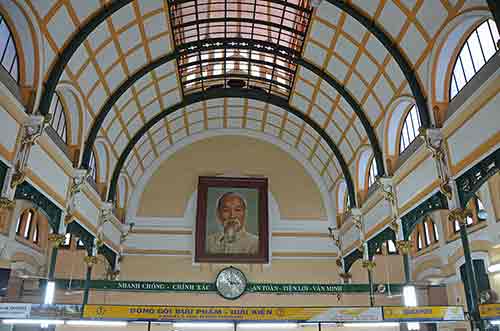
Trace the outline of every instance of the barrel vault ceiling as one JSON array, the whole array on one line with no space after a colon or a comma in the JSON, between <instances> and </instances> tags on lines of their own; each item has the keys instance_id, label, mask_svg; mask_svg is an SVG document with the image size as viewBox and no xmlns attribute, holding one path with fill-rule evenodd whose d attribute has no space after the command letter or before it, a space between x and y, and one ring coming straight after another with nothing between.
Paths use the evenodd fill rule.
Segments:
<instances>
[{"instance_id":1,"label":"barrel vault ceiling","mask_svg":"<svg viewBox=\"0 0 500 331\"><path fill-rule=\"evenodd\" d=\"M384 141L383 122L390 105L399 95L416 96L416 85L424 100L427 94L427 66L435 36L448 20L471 6L487 6L479 1L470 4L464 1L407 1L385 0L375 1L355 0L347 1L323 0L319 8L312 8L308 0L149 0L145 1L95 0L28 1L36 14L45 43L45 79L49 78L58 58L82 30L93 24L92 29L66 63L59 81L73 85L84 104L84 138L92 135L105 142L109 151L110 180L117 163L124 166L118 170L134 184L160 155L188 137L204 131L227 129L258 132L282 140L311 163L331 192L346 175L335 149L340 153L350 173L355 176L355 160L361 148L368 145L380 147ZM377 35L362 24L356 15L360 15L380 29L404 58L408 67L417 79L412 85L411 77ZM107 11L109 16L100 23L94 19ZM294 113L281 106L285 102ZM110 109L106 116L102 116L103 109ZM175 106L175 111L164 113Z\"/></svg>"}]
</instances>

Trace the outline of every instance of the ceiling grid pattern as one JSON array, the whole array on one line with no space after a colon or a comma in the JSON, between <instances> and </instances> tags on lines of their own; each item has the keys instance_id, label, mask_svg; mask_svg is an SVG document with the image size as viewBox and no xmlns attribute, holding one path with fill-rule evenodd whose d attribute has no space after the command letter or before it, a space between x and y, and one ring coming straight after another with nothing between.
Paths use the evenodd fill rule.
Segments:
<instances>
[{"instance_id":1,"label":"ceiling grid pattern","mask_svg":"<svg viewBox=\"0 0 500 331\"><path fill-rule=\"evenodd\" d=\"M339 80L359 103L378 134L379 141L383 141L383 121L389 105L397 97L403 94L411 95L408 83L394 59L377 39L365 28L350 16L326 1L324 1L313 17L309 34L304 47L304 57L322 68L326 73ZM436 33L437 29L454 10L450 7L444 8L441 3L437 6L424 6L423 1L412 1L413 8L408 8L399 1L387 0L376 2L352 1L378 22L384 22L382 25L408 56L412 65L418 70L430 52L432 37L427 31ZM350 107L337 93L325 93L320 77L304 70L299 70L292 96L291 103L299 109L307 109L308 114L319 121L323 128L334 137L354 174L355 157L368 140L363 134L361 123Z\"/></svg>"},{"instance_id":2,"label":"ceiling grid pattern","mask_svg":"<svg viewBox=\"0 0 500 331\"><path fill-rule=\"evenodd\" d=\"M120 9L98 26L78 49L66 67L62 79L73 83L82 93L88 114L84 116L91 122L109 97L127 77L154 60L173 51L168 2L164 0L136 1ZM353 18L328 1L314 11L303 47L303 57L316 65L344 86L360 105L377 133L379 141L384 141L382 124L390 102L400 95L411 95L409 85L395 60L375 36ZM240 107L226 97L220 105L222 113L215 114L215 100L205 101L169 115L154 126L133 150L123 171L136 180L160 154L183 138L204 130L227 128L258 131L279 138L302 153L314 166L331 191L342 173L332 152L322 138L303 121L281 109L265 104L254 106L257 101L242 99ZM378 1L350 0L351 4L359 8L385 30L406 56L422 82L426 82L426 66L435 36L444 23L468 5L462 1L453 4L445 0L428 3L422 0L410 1L383 0ZM111 151L110 165L112 169L128 141L146 122L162 111L183 99L176 59L155 69L133 84L112 108L99 132L100 139L105 139ZM355 157L360 149L369 142L361 122L348 102L324 80L299 64L291 90L290 105L308 115L328 133L344 156L354 175ZM29 1L37 13L43 36L47 42L47 63L52 63L76 30L83 26L92 15L111 2L103 0L63 0L59 1Z\"/></svg>"},{"instance_id":3,"label":"ceiling grid pattern","mask_svg":"<svg viewBox=\"0 0 500 331\"><path fill-rule=\"evenodd\" d=\"M152 127L149 131L158 147L160 154L166 151L171 145L179 142L185 138L207 130L234 129L259 132L284 141L287 145L305 155L311 164L330 189L340 172L340 168L327 144L311 127L307 126L301 132L302 120L280 108L260 101L234 98L224 98L198 102L166 116L166 120L172 130L170 136L166 131L161 121ZM130 155L124 168L130 174L134 184L142 175L141 162L147 169L154 160L145 152L140 152L139 155ZM148 140L142 137L136 146L138 150L147 150Z\"/></svg>"}]
</instances>

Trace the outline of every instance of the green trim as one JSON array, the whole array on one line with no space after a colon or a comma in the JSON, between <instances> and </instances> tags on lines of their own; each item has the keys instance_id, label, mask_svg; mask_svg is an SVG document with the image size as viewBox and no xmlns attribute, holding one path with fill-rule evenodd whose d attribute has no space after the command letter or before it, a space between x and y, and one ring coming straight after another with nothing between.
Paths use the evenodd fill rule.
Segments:
<instances>
[{"instance_id":1,"label":"green trim","mask_svg":"<svg viewBox=\"0 0 500 331\"><path fill-rule=\"evenodd\" d=\"M486 181L500 170L500 148L499 148L480 161L456 179L457 186L460 203L462 208L465 208L468 202Z\"/></svg>"},{"instance_id":2,"label":"green trim","mask_svg":"<svg viewBox=\"0 0 500 331\"><path fill-rule=\"evenodd\" d=\"M94 236L81 225L76 221L72 221L74 222L69 223L67 227L66 232L78 237L82 241L85 248L86 249L89 256L92 255L92 251L94 243Z\"/></svg>"},{"instance_id":3,"label":"green trim","mask_svg":"<svg viewBox=\"0 0 500 331\"><path fill-rule=\"evenodd\" d=\"M385 229L380 232L375 236L368 240L368 250L370 259L374 256L376 252L382 245L385 241L390 240L396 240L396 236L394 231L389 227L386 227Z\"/></svg>"},{"instance_id":4,"label":"green trim","mask_svg":"<svg viewBox=\"0 0 500 331\"><path fill-rule=\"evenodd\" d=\"M0 191L2 190L4 185L7 174L7 172L9 168L5 163L0 160Z\"/></svg>"},{"instance_id":5,"label":"green trim","mask_svg":"<svg viewBox=\"0 0 500 331\"><path fill-rule=\"evenodd\" d=\"M96 290L117 291L156 292L177 292L200 293L213 293L217 292L215 284L207 282L171 282L149 281L120 281L98 280L90 280L88 288ZM324 283L320 284L306 283L247 283L246 292L251 293L299 294L327 294L350 293L370 293L370 288L369 284L328 284ZM68 289L70 284L72 290L80 290L85 288L85 280L81 279L56 279L56 285L58 289ZM400 293L403 284L389 284L392 293ZM373 284L373 289L375 292L379 284ZM45 279L40 282L44 283Z\"/></svg>"},{"instance_id":6,"label":"green trim","mask_svg":"<svg viewBox=\"0 0 500 331\"><path fill-rule=\"evenodd\" d=\"M87 251L88 255L92 255L92 251L94 243L95 236L88 231L80 224L76 221L72 221L67 227L67 233L71 233L73 235L78 237L83 242L84 246ZM115 266L117 253L110 248L105 244L99 247L97 252L105 257L113 271Z\"/></svg>"},{"instance_id":7,"label":"green trim","mask_svg":"<svg viewBox=\"0 0 500 331\"><path fill-rule=\"evenodd\" d=\"M355 250L345 257L344 258L344 270L345 272L349 272L349 271L352 266L357 260L362 259L363 255L363 254L359 249L355 249Z\"/></svg>"},{"instance_id":8,"label":"green trim","mask_svg":"<svg viewBox=\"0 0 500 331\"><path fill-rule=\"evenodd\" d=\"M412 232L416 225L420 223L426 215L435 210L444 209L448 209L448 202L446 197L439 191L438 191L421 203L419 205L403 216L401 218L402 221L403 235L406 241L409 238Z\"/></svg>"},{"instance_id":9,"label":"green trim","mask_svg":"<svg viewBox=\"0 0 500 331\"><path fill-rule=\"evenodd\" d=\"M58 231L62 213L61 209L57 206L42 193L26 181L18 185L15 192L14 199L19 200L26 200L30 201L35 205L44 211L48 219L49 224L56 234Z\"/></svg>"}]
</instances>

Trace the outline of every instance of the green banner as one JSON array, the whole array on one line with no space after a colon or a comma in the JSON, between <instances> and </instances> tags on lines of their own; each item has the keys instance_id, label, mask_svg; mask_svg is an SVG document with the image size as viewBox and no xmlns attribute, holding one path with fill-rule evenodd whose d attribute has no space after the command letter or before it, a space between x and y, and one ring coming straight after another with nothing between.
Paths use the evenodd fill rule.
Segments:
<instances>
[{"instance_id":1,"label":"green banner","mask_svg":"<svg viewBox=\"0 0 500 331\"><path fill-rule=\"evenodd\" d=\"M200 282L171 282L149 281L120 281L98 280L90 280L90 288L96 290L130 291L151 292L194 292L198 293L209 292L216 292L216 288L214 283ZM254 293L296 294L327 294L350 293L369 293L369 284L322 284L304 283L300 284L290 283L249 283L245 292ZM80 280L56 279L56 285L58 289L83 289L85 280ZM384 284L385 291L390 290L391 293L401 293L402 284ZM373 284L376 294L380 286L379 284Z\"/></svg>"}]
</instances>

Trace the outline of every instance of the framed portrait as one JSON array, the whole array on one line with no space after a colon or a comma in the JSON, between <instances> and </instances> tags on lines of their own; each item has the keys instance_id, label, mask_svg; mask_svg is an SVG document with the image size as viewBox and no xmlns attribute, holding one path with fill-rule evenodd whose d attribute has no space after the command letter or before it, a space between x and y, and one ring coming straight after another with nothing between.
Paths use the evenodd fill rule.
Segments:
<instances>
[{"instance_id":1,"label":"framed portrait","mask_svg":"<svg viewBox=\"0 0 500 331\"><path fill-rule=\"evenodd\" d=\"M266 178L203 177L199 177L198 188L195 245L195 262L234 263L268 263L269 250L268 235L268 182Z\"/></svg>"}]
</instances>

